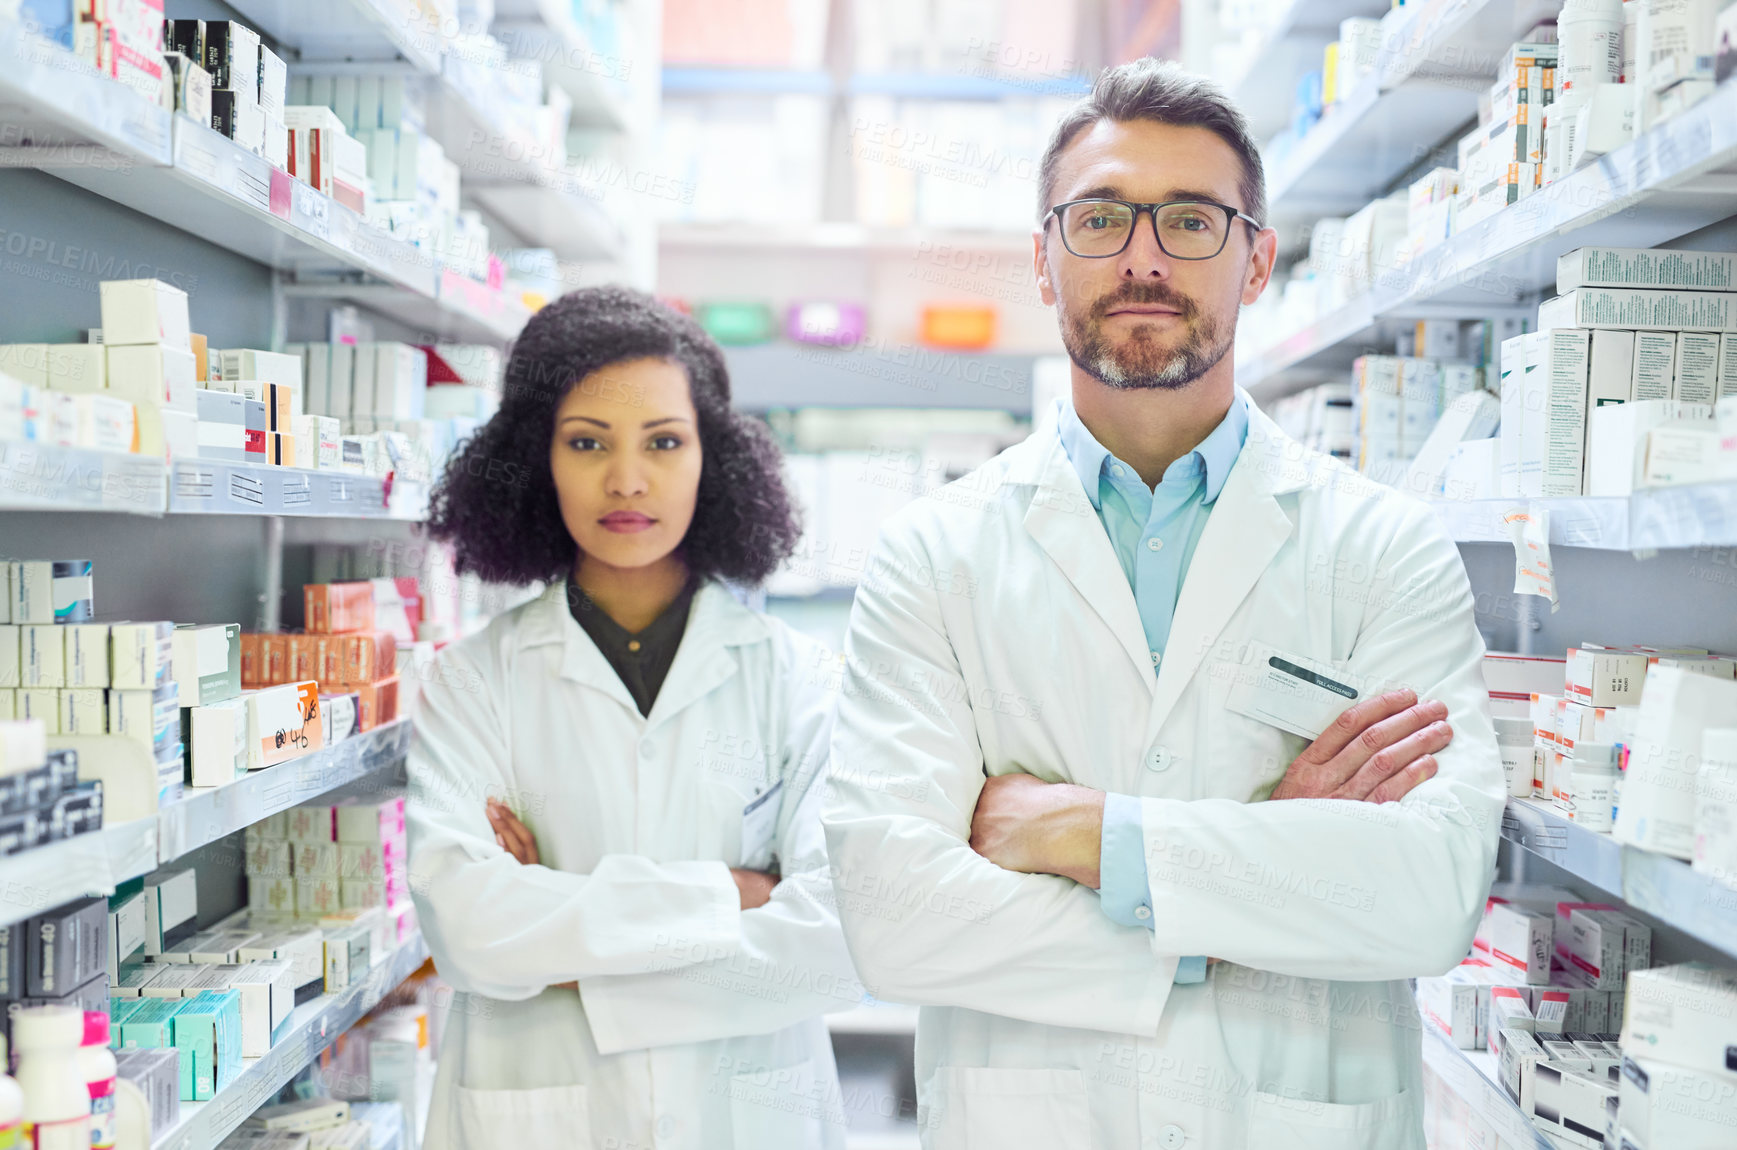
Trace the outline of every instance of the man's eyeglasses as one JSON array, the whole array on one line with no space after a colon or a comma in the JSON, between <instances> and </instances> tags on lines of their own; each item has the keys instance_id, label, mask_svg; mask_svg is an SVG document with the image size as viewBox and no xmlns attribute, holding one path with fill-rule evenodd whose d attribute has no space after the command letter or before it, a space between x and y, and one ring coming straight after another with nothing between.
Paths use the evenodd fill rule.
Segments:
<instances>
[{"instance_id":1,"label":"man's eyeglasses","mask_svg":"<svg viewBox=\"0 0 1737 1150\"><path fill-rule=\"evenodd\" d=\"M1058 221L1061 238L1069 253L1082 258L1107 258L1121 254L1129 244L1141 214L1150 213L1159 247L1172 259L1203 260L1217 256L1226 245L1232 225L1239 219L1258 230L1262 227L1257 221L1229 205L1205 200L1189 200L1154 203L1136 203L1112 199L1092 198L1057 204L1044 219L1046 228L1051 215Z\"/></svg>"}]
</instances>

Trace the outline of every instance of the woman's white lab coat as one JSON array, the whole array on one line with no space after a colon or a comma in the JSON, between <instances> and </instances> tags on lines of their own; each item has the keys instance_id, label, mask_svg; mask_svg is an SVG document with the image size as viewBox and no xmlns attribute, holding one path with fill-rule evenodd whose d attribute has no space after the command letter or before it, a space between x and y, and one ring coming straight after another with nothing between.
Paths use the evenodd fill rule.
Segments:
<instances>
[{"instance_id":1,"label":"woman's white lab coat","mask_svg":"<svg viewBox=\"0 0 1737 1150\"><path fill-rule=\"evenodd\" d=\"M861 997L834 908L818 817L827 757L835 666L817 645L737 603L723 587L709 582L695 595L687 631L649 716L642 717L613 669L569 613L561 585L443 652L419 703L409 764L409 860L413 898L440 974L458 990L444 1040L426 1142L429 1149L764 1150L843 1146L842 1110L823 1012L851 1008ZM487 796L502 796L536 836L542 863L524 867L498 845L484 813ZM729 867L769 868L774 852L783 877L766 906L743 912ZM783 789L745 821L743 809L775 787Z\"/></svg>"},{"instance_id":2,"label":"woman's white lab coat","mask_svg":"<svg viewBox=\"0 0 1737 1150\"><path fill-rule=\"evenodd\" d=\"M1504 793L1467 578L1458 553L1428 509L1299 446L1258 411L1189 566L1162 659L1149 652L1131 588L1049 420L1027 441L888 522L854 606L825 818L845 928L866 984L880 998L920 1004L916 1076L926 1145L934 1150L1423 1150L1420 1026L1407 977L1445 972L1466 952L1491 879ZM1434 777L1394 804L1266 800L1306 740L1235 710L1232 690L1263 679L1245 660L1256 642L1446 702L1455 734ZM1101 912L1098 894L1065 878L1009 872L972 852L967 839L984 777L1017 771L1141 798L1153 930L1118 926ZM1205 983L1173 986L1178 955L1218 956Z\"/></svg>"}]
</instances>

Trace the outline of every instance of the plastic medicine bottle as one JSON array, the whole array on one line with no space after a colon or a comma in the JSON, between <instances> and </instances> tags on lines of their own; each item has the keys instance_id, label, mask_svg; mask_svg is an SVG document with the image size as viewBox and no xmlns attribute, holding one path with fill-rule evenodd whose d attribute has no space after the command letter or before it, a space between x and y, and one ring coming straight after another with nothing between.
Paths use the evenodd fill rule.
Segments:
<instances>
[{"instance_id":1,"label":"plastic medicine bottle","mask_svg":"<svg viewBox=\"0 0 1737 1150\"><path fill-rule=\"evenodd\" d=\"M24 1109L24 1094L17 1081L9 1075L0 1074L0 1150L14 1150L22 1144ZM0 1068L7 1064L6 1045L4 1038L0 1036Z\"/></svg>"},{"instance_id":2,"label":"plastic medicine bottle","mask_svg":"<svg viewBox=\"0 0 1737 1150\"><path fill-rule=\"evenodd\" d=\"M84 1037L78 1054L79 1064L89 1095L91 1150L113 1150L116 1144L116 1061L109 1045L110 1017L106 1011L85 1011L84 1016Z\"/></svg>"},{"instance_id":3,"label":"plastic medicine bottle","mask_svg":"<svg viewBox=\"0 0 1737 1150\"><path fill-rule=\"evenodd\" d=\"M25 1145L37 1150L90 1150L90 1095L79 1062L79 1050L84 1037L84 1013L68 1007L38 1007L19 1010L12 1020L13 1041L18 1051L17 1081L24 1094Z\"/></svg>"}]
</instances>

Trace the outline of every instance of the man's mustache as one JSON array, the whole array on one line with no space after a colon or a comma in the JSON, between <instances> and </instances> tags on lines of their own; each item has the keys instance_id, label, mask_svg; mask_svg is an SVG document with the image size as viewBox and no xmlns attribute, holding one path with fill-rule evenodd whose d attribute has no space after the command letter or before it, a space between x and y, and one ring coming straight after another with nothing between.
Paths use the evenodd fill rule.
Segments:
<instances>
[{"instance_id":1,"label":"man's mustache","mask_svg":"<svg viewBox=\"0 0 1737 1150\"><path fill-rule=\"evenodd\" d=\"M1193 319L1198 308L1192 299L1177 292L1166 284L1127 282L1115 291L1102 297L1093 305L1092 314L1095 319L1103 319L1110 310L1126 305L1137 304L1157 305L1175 309L1183 319Z\"/></svg>"}]
</instances>

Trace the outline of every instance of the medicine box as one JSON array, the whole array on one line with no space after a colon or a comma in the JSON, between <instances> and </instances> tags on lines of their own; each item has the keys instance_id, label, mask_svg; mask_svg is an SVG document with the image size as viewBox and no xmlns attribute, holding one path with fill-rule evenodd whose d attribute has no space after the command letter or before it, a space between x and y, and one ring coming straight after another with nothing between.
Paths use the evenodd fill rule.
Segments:
<instances>
[{"instance_id":1,"label":"medicine box","mask_svg":"<svg viewBox=\"0 0 1737 1150\"><path fill-rule=\"evenodd\" d=\"M1737 973L1696 962L1632 971L1627 980L1626 1017L1622 1019L1621 1038L1624 1049L1686 1067L1713 1072L1737 1072Z\"/></svg>"},{"instance_id":2,"label":"medicine box","mask_svg":"<svg viewBox=\"0 0 1737 1150\"><path fill-rule=\"evenodd\" d=\"M149 956L159 955L196 933L197 899L197 882L194 870L187 869L147 876L143 887L146 915L145 953Z\"/></svg>"},{"instance_id":3,"label":"medicine box","mask_svg":"<svg viewBox=\"0 0 1737 1150\"><path fill-rule=\"evenodd\" d=\"M171 622L117 623L111 625L111 686L115 688L151 690L173 681L172 668L172 638L175 625Z\"/></svg>"},{"instance_id":4,"label":"medicine box","mask_svg":"<svg viewBox=\"0 0 1737 1150\"><path fill-rule=\"evenodd\" d=\"M111 981L118 979L120 968L135 956L142 957L146 930L145 900L141 892L128 893L110 897L108 908L107 954L107 969Z\"/></svg>"},{"instance_id":5,"label":"medicine box","mask_svg":"<svg viewBox=\"0 0 1737 1150\"><path fill-rule=\"evenodd\" d=\"M56 997L106 972L108 948L106 899L91 898L68 905L29 920L26 987L30 997Z\"/></svg>"},{"instance_id":6,"label":"medicine box","mask_svg":"<svg viewBox=\"0 0 1737 1150\"><path fill-rule=\"evenodd\" d=\"M1568 649L1567 657L1567 673L1565 693L1569 699L1593 707L1607 707L1639 703L1647 671L1648 657L1645 653L1587 646Z\"/></svg>"},{"instance_id":7,"label":"medicine box","mask_svg":"<svg viewBox=\"0 0 1737 1150\"><path fill-rule=\"evenodd\" d=\"M248 765L251 770L261 769L320 748L323 744L323 732L319 712L317 681L303 681L262 688L243 696L247 703L248 725Z\"/></svg>"},{"instance_id":8,"label":"medicine box","mask_svg":"<svg viewBox=\"0 0 1737 1150\"><path fill-rule=\"evenodd\" d=\"M1524 409L1520 446L1521 496L1576 496L1581 494L1585 441L1589 332L1571 327L1528 332L1522 402Z\"/></svg>"},{"instance_id":9,"label":"medicine box","mask_svg":"<svg viewBox=\"0 0 1737 1150\"><path fill-rule=\"evenodd\" d=\"M1581 287L1653 288L1711 291L1737 291L1737 253L1728 252L1589 247L1574 250L1558 258L1556 288L1560 295Z\"/></svg>"},{"instance_id":10,"label":"medicine box","mask_svg":"<svg viewBox=\"0 0 1737 1150\"><path fill-rule=\"evenodd\" d=\"M1719 376L1720 336L1716 333L1685 331L1676 334L1675 362L1672 398L1685 402L1713 404L1718 399Z\"/></svg>"},{"instance_id":11,"label":"medicine box","mask_svg":"<svg viewBox=\"0 0 1737 1150\"><path fill-rule=\"evenodd\" d=\"M1617 841L1686 859L1692 858L1694 842L1694 778L1698 765L1704 729L1728 725L1728 716L1737 711L1737 683L1660 665L1648 672L1630 751L1613 836Z\"/></svg>"},{"instance_id":12,"label":"medicine box","mask_svg":"<svg viewBox=\"0 0 1737 1150\"><path fill-rule=\"evenodd\" d=\"M112 396L137 404L196 414L198 409L195 359L191 351L160 345L127 345L106 347L108 389Z\"/></svg>"},{"instance_id":13,"label":"medicine box","mask_svg":"<svg viewBox=\"0 0 1737 1150\"><path fill-rule=\"evenodd\" d=\"M1630 400L1667 400L1675 398L1675 369L1678 332L1641 331L1633 333L1633 356Z\"/></svg>"},{"instance_id":14,"label":"medicine box","mask_svg":"<svg viewBox=\"0 0 1737 1150\"><path fill-rule=\"evenodd\" d=\"M241 692L239 624L215 624L211 625L179 625L172 632L172 674L177 684L180 706L192 708L236 698Z\"/></svg>"},{"instance_id":15,"label":"medicine box","mask_svg":"<svg viewBox=\"0 0 1737 1150\"><path fill-rule=\"evenodd\" d=\"M188 785L196 787L218 786L233 781L246 773L248 768L248 742L246 702L240 697L184 710L188 726L182 737L186 745Z\"/></svg>"},{"instance_id":16,"label":"medicine box","mask_svg":"<svg viewBox=\"0 0 1737 1150\"><path fill-rule=\"evenodd\" d=\"M1721 1150L1731 1145L1733 1107L1737 1105L1737 1076L1673 1064L1654 1057L1651 1051L1641 1054L1628 1053L1626 1043L1619 1088L1618 1109L1625 1143L1650 1150L1653 1146L1673 1150Z\"/></svg>"},{"instance_id":17,"label":"medicine box","mask_svg":"<svg viewBox=\"0 0 1737 1150\"><path fill-rule=\"evenodd\" d=\"M268 1053L275 1037L295 1005L297 983L294 969L288 960L251 961L230 976L230 985L239 995L241 1014L241 1057L258 1057Z\"/></svg>"},{"instance_id":18,"label":"medicine box","mask_svg":"<svg viewBox=\"0 0 1737 1150\"><path fill-rule=\"evenodd\" d=\"M297 1004L324 991L324 935L314 927L279 931L263 936L238 953L243 961L281 960L289 963Z\"/></svg>"},{"instance_id":19,"label":"medicine box","mask_svg":"<svg viewBox=\"0 0 1737 1150\"><path fill-rule=\"evenodd\" d=\"M172 348L191 351L190 330L186 293L171 285L155 280L132 280L128 281L104 281L99 284L99 297L104 346L139 344L159 344Z\"/></svg>"},{"instance_id":20,"label":"medicine box","mask_svg":"<svg viewBox=\"0 0 1737 1150\"><path fill-rule=\"evenodd\" d=\"M112 996L138 999L143 997L143 989L163 973L167 967L159 963L137 962L128 962L121 965L116 974L111 980L110 992Z\"/></svg>"},{"instance_id":21,"label":"medicine box","mask_svg":"<svg viewBox=\"0 0 1737 1150\"><path fill-rule=\"evenodd\" d=\"M1544 301L1539 308L1539 329L1607 327L1675 331L1685 330L1722 332L1737 330L1737 292L1675 291L1590 287L1576 289Z\"/></svg>"},{"instance_id":22,"label":"medicine box","mask_svg":"<svg viewBox=\"0 0 1737 1150\"><path fill-rule=\"evenodd\" d=\"M1525 984L1544 985L1548 984L1552 947L1553 925L1551 915L1529 911L1509 904L1496 904L1489 909L1490 927L1489 934L1492 963L1512 979Z\"/></svg>"},{"instance_id":23,"label":"medicine box","mask_svg":"<svg viewBox=\"0 0 1737 1150\"><path fill-rule=\"evenodd\" d=\"M83 623L64 626L65 658L65 678L68 687L91 688L106 688L111 686L110 669L110 625L105 623Z\"/></svg>"}]
</instances>

